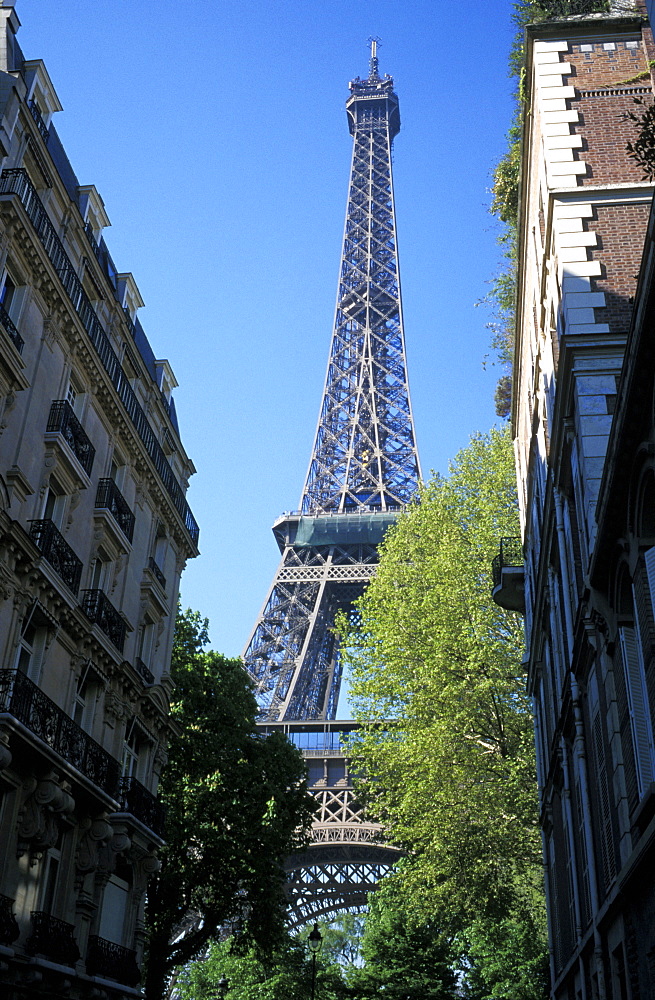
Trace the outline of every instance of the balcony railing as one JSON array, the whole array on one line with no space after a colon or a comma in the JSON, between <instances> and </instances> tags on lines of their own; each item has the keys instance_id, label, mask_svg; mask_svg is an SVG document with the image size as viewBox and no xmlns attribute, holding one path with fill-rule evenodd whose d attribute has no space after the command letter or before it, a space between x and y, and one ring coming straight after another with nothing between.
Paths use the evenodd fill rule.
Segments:
<instances>
[{"instance_id":1,"label":"balcony railing","mask_svg":"<svg viewBox=\"0 0 655 1000\"><path fill-rule=\"evenodd\" d=\"M155 560L153 556L150 555L148 565L150 570L164 590L166 587L166 579L162 571Z\"/></svg>"},{"instance_id":2,"label":"balcony railing","mask_svg":"<svg viewBox=\"0 0 655 1000\"><path fill-rule=\"evenodd\" d=\"M24 674L18 670L0 669L0 711L11 714L61 757L114 799L118 798L120 771L118 762L49 698Z\"/></svg>"},{"instance_id":3,"label":"balcony railing","mask_svg":"<svg viewBox=\"0 0 655 1000\"><path fill-rule=\"evenodd\" d=\"M45 144L47 145L49 134L49 129L42 116L39 108L35 101L31 100L29 103L30 112L37 126L39 132Z\"/></svg>"},{"instance_id":4,"label":"balcony railing","mask_svg":"<svg viewBox=\"0 0 655 1000\"><path fill-rule=\"evenodd\" d=\"M91 621L96 624L122 653L126 630L126 623L120 614L106 596L102 590L96 589L90 589L82 592L81 599L81 605L84 612Z\"/></svg>"},{"instance_id":5,"label":"balcony railing","mask_svg":"<svg viewBox=\"0 0 655 1000\"><path fill-rule=\"evenodd\" d=\"M86 964L87 973L92 976L98 975L128 986L137 986L140 981L140 972L136 959L136 953L121 946L97 936L89 936Z\"/></svg>"},{"instance_id":6,"label":"balcony railing","mask_svg":"<svg viewBox=\"0 0 655 1000\"><path fill-rule=\"evenodd\" d=\"M114 481L108 477L99 480L95 504L96 509L109 509L128 541L132 542L135 521L135 517Z\"/></svg>"},{"instance_id":7,"label":"balcony railing","mask_svg":"<svg viewBox=\"0 0 655 1000\"><path fill-rule=\"evenodd\" d=\"M517 537L505 537L500 540L499 552L492 561L492 579L493 583L492 594L493 599L498 605L506 610L516 611L520 613L525 610L524 581L524 559L521 539Z\"/></svg>"},{"instance_id":8,"label":"balcony railing","mask_svg":"<svg viewBox=\"0 0 655 1000\"><path fill-rule=\"evenodd\" d=\"M27 215L92 343L103 366L108 374L121 401L160 477L194 544L198 543L199 529L179 484L168 462L156 435L149 423L86 294L73 266L39 197L24 168L4 169L0 177L0 195L17 195Z\"/></svg>"},{"instance_id":9,"label":"balcony railing","mask_svg":"<svg viewBox=\"0 0 655 1000\"><path fill-rule=\"evenodd\" d=\"M19 353L22 353L24 345L24 341L3 305L0 302L0 322L4 328Z\"/></svg>"},{"instance_id":10,"label":"balcony railing","mask_svg":"<svg viewBox=\"0 0 655 1000\"><path fill-rule=\"evenodd\" d=\"M74 935L74 926L53 916L48 913L40 911L32 911L30 915L32 926L32 932L26 943L26 949L31 955L39 954L59 964L74 966L81 956Z\"/></svg>"},{"instance_id":11,"label":"balcony railing","mask_svg":"<svg viewBox=\"0 0 655 1000\"><path fill-rule=\"evenodd\" d=\"M30 536L43 556L73 593L77 596L82 570L82 562L77 556L51 520L47 519L30 521Z\"/></svg>"},{"instance_id":12,"label":"balcony railing","mask_svg":"<svg viewBox=\"0 0 655 1000\"><path fill-rule=\"evenodd\" d=\"M153 685L155 680L154 675L140 657L136 657L134 661L134 668L148 685Z\"/></svg>"},{"instance_id":13,"label":"balcony railing","mask_svg":"<svg viewBox=\"0 0 655 1000\"><path fill-rule=\"evenodd\" d=\"M501 538L499 552L494 558L492 562L492 577L494 586L499 586L501 582L501 573L504 568L523 568L524 562L522 543L520 537L507 537Z\"/></svg>"},{"instance_id":14,"label":"balcony railing","mask_svg":"<svg viewBox=\"0 0 655 1000\"><path fill-rule=\"evenodd\" d=\"M67 400L56 400L52 403L46 430L49 433L57 432L61 433L85 472L90 476L95 454L95 449L75 414L71 405Z\"/></svg>"},{"instance_id":15,"label":"balcony railing","mask_svg":"<svg viewBox=\"0 0 655 1000\"><path fill-rule=\"evenodd\" d=\"M100 260L101 252L100 244L96 239L91 223L87 221L84 226L84 231L96 259Z\"/></svg>"},{"instance_id":16,"label":"balcony railing","mask_svg":"<svg viewBox=\"0 0 655 1000\"><path fill-rule=\"evenodd\" d=\"M166 807L134 777L123 777L121 781L121 806L124 812L131 814L149 829L159 836L163 836L166 816Z\"/></svg>"},{"instance_id":17,"label":"balcony railing","mask_svg":"<svg viewBox=\"0 0 655 1000\"><path fill-rule=\"evenodd\" d=\"M0 944L9 945L19 937L20 933L20 929L13 911L14 899L0 894Z\"/></svg>"}]
</instances>

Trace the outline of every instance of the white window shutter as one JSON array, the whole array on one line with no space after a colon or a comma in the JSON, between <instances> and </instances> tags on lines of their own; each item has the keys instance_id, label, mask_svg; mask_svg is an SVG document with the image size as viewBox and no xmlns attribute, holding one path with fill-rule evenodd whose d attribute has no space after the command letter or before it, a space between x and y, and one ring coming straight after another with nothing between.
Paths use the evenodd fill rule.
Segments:
<instances>
[{"instance_id":1,"label":"white window shutter","mask_svg":"<svg viewBox=\"0 0 655 1000\"><path fill-rule=\"evenodd\" d=\"M618 630L626 674L626 688L634 748L639 798L643 796L648 787L655 777L652 728L645 684L644 670L640 644L633 628L623 627Z\"/></svg>"}]
</instances>

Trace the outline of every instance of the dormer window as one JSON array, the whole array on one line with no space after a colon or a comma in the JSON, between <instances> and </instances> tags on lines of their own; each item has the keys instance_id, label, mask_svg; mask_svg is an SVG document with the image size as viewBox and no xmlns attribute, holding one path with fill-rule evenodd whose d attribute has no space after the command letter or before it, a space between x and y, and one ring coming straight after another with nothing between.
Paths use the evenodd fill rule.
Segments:
<instances>
[{"instance_id":1,"label":"dormer window","mask_svg":"<svg viewBox=\"0 0 655 1000\"><path fill-rule=\"evenodd\" d=\"M177 387L178 384L168 360L155 360L155 371L157 384L166 402L170 402L172 390Z\"/></svg>"},{"instance_id":2,"label":"dormer window","mask_svg":"<svg viewBox=\"0 0 655 1000\"><path fill-rule=\"evenodd\" d=\"M144 303L132 274L128 273L117 274L118 284L117 288L118 294L118 300L131 324L135 323L138 309L143 307Z\"/></svg>"},{"instance_id":3,"label":"dormer window","mask_svg":"<svg viewBox=\"0 0 655 1000\"><path fill-rule=\"evenodd\" d=\"M78 187L79 207L85 226L85 231L92 242L95 250L98 246L102 238L103 230L111 225L102 199L94 185L87 185Z\"/></svg>"},{"instance_id":4,"label":"dormer window","mask_svg":"<svg viewBox=\"0 0 655 1000\"><path fill-rule=\"evenodd\" d=\"M30 107L37 110L46 130L49 128L53 114L63 109L49 76L43 60L27 60L24 64L25 79L27 84L27 100Z\"/></svg>"}]
</instances>

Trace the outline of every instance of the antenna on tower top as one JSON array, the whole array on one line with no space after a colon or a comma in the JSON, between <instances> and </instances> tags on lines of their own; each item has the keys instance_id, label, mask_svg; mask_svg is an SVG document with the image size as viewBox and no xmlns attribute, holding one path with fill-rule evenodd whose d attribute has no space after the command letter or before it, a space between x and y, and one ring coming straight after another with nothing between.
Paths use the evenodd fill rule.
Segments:
<instances>
[{"instance_id":1,"label":"antenna on tower top","mask_svg":"<svg viewBox=\"0 0 655 1000\"><path fill-rule=\"evenodd\" d=\"M371 46L370 65L369 79L373 80L379 79L377 49L377 45L382 41L377 37L371 36L369 40Z\"/></svg>"}]
</instances>

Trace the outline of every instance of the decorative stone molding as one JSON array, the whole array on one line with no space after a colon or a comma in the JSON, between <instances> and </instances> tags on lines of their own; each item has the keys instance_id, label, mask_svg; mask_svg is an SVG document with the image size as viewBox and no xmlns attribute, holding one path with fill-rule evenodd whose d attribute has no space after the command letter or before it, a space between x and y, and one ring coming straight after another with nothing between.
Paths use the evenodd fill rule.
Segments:
<instances>
[{"instance_id":1,"label":"decorative stone molding","mask_svg":"<svg viewBox=\"0 0 655 1000\"><path fill-rule=\"evenodd\" d=\"M70 793L70 786L52 771L39 780L34 777L28 778L24 784L25 800L19 817L18 830L18 847L17 854L19 858L29 852L31 864L34 864L44 851L56 844L59 836L59 819L69 819L75 808L75 801Z\"/></svg>"},{"instance_id":2,"label":"decorative stone molding","mask_svg":"<svg viewBox=\"0 0 655 1000\"><path fill-rule=\"evenodd\" d=\"M78 845L76 859L76 868L81 873L86 873L94 870L98 867L100 848L106 845L113 836L113 828L104 815L94 819L87 817L80 823L81 835Z\"/></svg>"}]
</instances>

